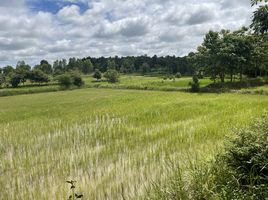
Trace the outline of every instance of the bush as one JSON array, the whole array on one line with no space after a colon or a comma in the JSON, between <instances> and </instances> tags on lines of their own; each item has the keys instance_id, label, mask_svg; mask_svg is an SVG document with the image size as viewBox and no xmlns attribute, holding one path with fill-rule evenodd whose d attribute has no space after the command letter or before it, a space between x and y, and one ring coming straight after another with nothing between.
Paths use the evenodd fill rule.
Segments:
<instances>
[{"instance_id":1,"label":"bush","mask_svg":"<svg viewBox=\"0 0 268 200\"><path fill-rule=\"evenodd\" d=\"M71 72L67 73L61 75L56 78L60 85L66 88L68 88L72 86L73 85L78 86L76 87L80 87L85 84L84 83L80 75L81 74L79 74L75 72L73 72L69 73Z\"/></svg>"},{"instance_id":2,"label":"bush","mask_svg":"<svg viewBox=\"0 0 268 200\"><path fill-rule=\"evenodd\" d=\"M80 87L84 85L84 81L83 81L81 76L80 75L80 74L75 73L71 75L72 79L73 86L74 85L78 87Z\"/></svg>"},{"instance_id":3,"label":"bush","mask_svg":"<svg viewBox=\"0 0 268 200\"><path fill-rule=\"evenodd\" d=\"M177 78L181 78L182 76L180 72L177 72L175 76Z\"/></svg>"},{"instance_id":4,"label":"bush","mask_svg":"<svg viewBox=\"0 0 268 200\"><path fill-rule=\"evenodd\" d=\"M114 83L119 82L119 73L115 70L111 69L107 71L104 76L107 80L109 83Z\"/></svg>"},{"instance_id":5,"label":"bush","mask_svg":"<svg viewBox=\"0 0 268 200\"><path fill-rule=\"evenodd\" d=\"M72 78L70 74L68 73L64 73L66 74L63 74L59 76L56 78L60 85L61 86L67 88L68 88L72 85L73 81L72 83Z\"/></svg>"},{"instance_id":6,"label":"bush","mask_svg":"<svg viewBox=\"0 0 268 200\"><path fill-rule=\"evenodd\" d=\"M102 76L101 72L97 69L96 69L93 75L93 79L94 78L98 80L99 80L103 77Z\"/></svg>"},{"instance_id":7,"label":"bush","mask_svg":"<svg viewBox=\"0 0 268 200\"><path fill-rule=\"evenodd\" d=\"M268 198L268 194L268 135L268 115L262 119L257 121L250 128L242 130L239 132L237 137L231 141L229 145L226 149L226 153L218 158L227 164L226 165L227 170L233 175L239 184L239 188L244 191L252 193L258 195L263 198L262 194L266 194Z\"/></svg>"},{"instance_id":8,"label":"bush","mask_svg":"<svg viewBox=\"0 0 268 200\"><path fill-rule=\"evenodd\" d=\"M179 168L175 169L175 177L170 180L167 186L160 186L155 187L149 199L203 199L212 200L216 199L257 200L267 199L268 195L268 129L268 114L266 116L256 121L252 126L240 130L234 138L229 139L224 151L216 156L215 160L208 163L196 164L191 163L190 173L187 173L187 179L184 178Z\"/></svg>"},{"instance_id":9,"label":"bush","mask_svg":"<svg viewBox=\"0 0 268 200\"><path fill-rule=\"evenodd\" d=\"M256 121L251 127L242 129L238 132L235 138L229 139L227 146L224 152L218 155L215 161L201 170L194 171L195 176L192 182L192 189L197 199L205 196L210 198L206 199L215 199L216 196L220 199L266 199L268 196L268 153L268 116L266 116L261 119ZM203 179L203 182L199 181Z\"/></svg>"},{"instance_id":10,"label":"bush","mask_svg":"<svg viewBox=\"0 0 268 200\"><path fill-rule=\"evenodd\" d=\"M200 87L199 80L197 76L193 76L192 80L194 80L188 84L192 87L191 88L190 91L193 92L199 92L200 91Z\"/></svg>"},{"instance_id":11,"label":"bush","mask_svg":"<svg viewBox=\"0 0 268 200\"><path fill-rule=\"evenodd\" d=\"M20 83L22 79L20 74L16 73L12 73L14 74L11 74L9 82L11 85L11 86L15 88L16 86L17 88Z\"/></svg>"},{"instance_id":12,"label":"bush","mask_svg":"<svg viewBox=\"0 0 268 200\"><path fill-rule=\"evenodd\" d=\"M31 82L41 83L45 83L49 82L49 78L47 74L46 74L42 71L38 69L35 69L29 73L28 78L29 78Z\"/></svg>"}]
</instances>

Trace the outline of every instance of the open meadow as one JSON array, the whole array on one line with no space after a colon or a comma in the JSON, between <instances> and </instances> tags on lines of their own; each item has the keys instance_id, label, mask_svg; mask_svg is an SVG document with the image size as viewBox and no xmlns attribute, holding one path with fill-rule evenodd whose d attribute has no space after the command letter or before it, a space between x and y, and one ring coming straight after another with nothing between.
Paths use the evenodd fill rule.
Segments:
<instances>
[{"instance_id":1,"label":"open meadow","mask_svg":"<svg viewBox=\"0 0 268 200\"><path fill-rule=\"evenodd\" d=\"M40 199L67 199L70 193L69 187L64 181L72 179L77 180L77 191L84 194L84 199L137 199L145 197L153 182L165 182L173 173L169 165L180 165L183 169L187 170L188 161L196 162L209 159L222 149L222 142L226 135L230 135L235 128L239 128L248 124L255 118L262 115L268 107L268 96L253 94L194 94L178 92L100 89L88 88L78 90L14 96L0 98L0 199Z\"/></svg>"}]
</instances>

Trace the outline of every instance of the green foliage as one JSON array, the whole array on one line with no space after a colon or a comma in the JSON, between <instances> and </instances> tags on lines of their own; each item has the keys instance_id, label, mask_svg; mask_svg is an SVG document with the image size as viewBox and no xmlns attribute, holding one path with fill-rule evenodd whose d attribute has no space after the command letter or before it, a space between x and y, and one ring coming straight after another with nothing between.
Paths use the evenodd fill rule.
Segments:
<instances>
[{"instance_id":1,"label":"green foliage","mask_svg":"<svg viewBox=\"0 0 268 200\"><path fill-rule=\"evenodd\" d=\"M123 73L133 73L135 71L134 64L132 60L133 59L127 58L125 58L122 62L122 64L120 68L120 72Z\"/></svg>"},{"instance_id":2,"label":"green foliage","mask_svg":"<svg viewBox=\"0 0 268 200\"><path fill-rule=\"evenodd\" d=\"M192 82L189 83L189 84L191 87L190 91L193 92L199 92L200 90L200 85L198 77L195 75L194 77L193 75Z\"/></svg>"},{"instance_id":3,"label":"green foliage","mask_svg":"<svg viewBox=\"0 0 268 200\"><path fill-rule=\"evenodd\" d=\"M45 60L41 60L40 65L37 65L33 68L39 70L46 74L52 74L53 72L52 66L48 63L49 62Z\"/></svg>"},{"instance_id":4,"label":"green foliage","mask_svg":"<svg viewBox=\"0 0 268 200\"><path fill-rule=\"evenodd\" d=\"M145 62L145 63L142 64L141 69L141 73L144 74L149 73L150 72L150 68L149 64Z\"/></svg>"},{"instance_id":5,"label":"green foliage","mask_svg":"<svg viewBox=\"0 0 268 200\"><path fill-rule=\"evenodd\" d=\"M11 86L15 88L16 86L17 88L20 83L22 79L22 78L21 74L16 73L12 73L10 77L9 84L10 82Z\"/></svg>"},{"instance_id":6,"label":"green foliage","mask_svg":"<svg viewBox=\"0 0 268 200\"><path fill-rule=\"evenodd\" d=\"M116 64L114 60L108 60L107 63L107 70L116 70Z\"/></svg>"},{"instance_id":7,"label":"green foliage","mask_svg":"<svg viewBox=\"0 0 268 200\"><path fill-rule=\"evenodd\" d=\"M250 128L239 131L236 138L232 140L229 145L226 149L226 153L218 158L223 160L226 164L229 172L233 175L238 182L241 190L249 192L253 190L259 191L256 195L260 194L264 194L268 195L268 170L267 166L268 160L268 115L253 124Z\"/></svg>"},{"instance_id":8,"label":"green foliage","mask_svg":"<svg viewBox=\"0 0 268 200\"><path fill-rule=\"evenodd\" d=\"M74 85L78 87L80 87L84 85L84 81L82 79L81 75L78 73L73 73L71 74L73 86Z\"/></svg>"},{"instance_id":9,"label":"green foliage","mask_svg":"<svg viewBox=\"0 0 268 200\"><path fill-rule=\"evenodd\" d=\"M6 84L6 77L2 74L0 74L0 87L1 87Z\"/></svg>"},{"instance_id":10,"label":"green foliage","mask_svg":"<svg viewBox=\"0 0 268 200\"><path fill-rule=\"evenodd\" d=\"M81 69L82 73L87 74L91 73L93 70L93 65L90 59L86 59L85 61L84 59L82 66L82 71Z\"/></svg>"},{"instance_id":11,"label":"green foliage","mask_svg":"<svg viewBox=\"0 0 268 200\"><path fill-rule=\"evenodd\" d=\"M251 27L256 33L260 33L263 34L268 32L268 5L262 5L264 6L260 6L256 11L254 11L253 21L251 25Z\"/></svg>"},{"instance_id":12,"label":"green foliage","mask_svg":"<svg viewBox=\"0 0 268 200\"><path fill-rule=\"evenodd\" d=\"M234 138L229 139L224 151L218 154L215 159L210 162L195 163L190 160L190 170L184 174L181 168L173 169L174 173L174 177L167 182L167 185L157 185L151 195L149 199L191 199L195 200L204 199L208 200L221 199L251 200L253 199L260 200L267 199L268 195L268 176L267 178L268 170L267 166L268 160L268 115L256 121L253 125L248 128L244 128L238 131ZM184 177L187 173L187 178Z\"/></svg>"},{"instance_id":13,"label":"green foliage","mask_svg":"<svg viewBox=\"0 0 268 200\"><path fill-rule=\"evenodd\" d=\"M268 2L268 0L251 0L252 6L257 5L259 3L264 2Z\"/></svg>"},{"instance_id":14,"label":"green foliage","mask_svg":"<svg viewBox=\"0 0 268 200\"><path fill-rule=\"evenodd\" d=\"M182 76L180 72L177 72L175 76L177 78L181 78Z\"/></svg>"},{"instance_id":15,"label":"green foliage","mask_svg":"<svg viewBox=\"0 0 268 200\"><path fill-rule=\"evenodd\" d=\"M210 182L210 187L207 187L207 193L209 190L209 199L213 199L213 197L217 196L221 199L260 199L264 199L268 197L268 176L267 178L268 170L267 166L268 160L268 115L255 122L251 127L242 129L239 131L234 139L230 139L225 151L217 156L215 161L211 165L207 167L206 171L211 171L207 178ZM205 187L206 183L201 183L196 178L194 181L201 184L201 187ZM197 196L204 195L204 192L200 191ZM200 177L202 170L198 172Z\"/></svg>"},{"instance_id":16,"label":"green foliage","mask_svg":"<svg viewBox=\"0 0 268 200\"><path fill-rule=\"evenodd\" d=\"M119 77L120 77L118 72L115 70L108 70L104 75L104 76L107 80L109 83L114 83L119 82Z\"/></svg>"},{"instance_id":17,"label":"green foliage","mask_svg":"<svg viewBox=\"0 0 268 200\"><path fill-rule=\"evenodd\" d=\"M46 74L42 71L38 69L35 69L29 73L29 79L31 82L38 83L45 83L49 82L49 78L47 74Z\"/></svg>"},{"instance_id":18,"label":"green foliage","mask_svg":"<svg viewBox=\"0 0 268 200\"><path fill-rule=\"evenodd\" d=\"M76 72L68 72L66 73L65 73L56 77L56 80L59 82L60 86L67 88L71 87L73 85L79 87L83 86L84 84L84 83L80 74Z\"/></svg>"},{"instance_id":19,"label":"green foliage","mask_svg":"<svg viewBox=\"0 0 268 200\"><path fill-rule=\"evenodd\" d=\"M4 77L5 76L9 76L13 71L14 73L14 68L11 66L7 66L2 69Z\"/></svg>"},{"instance_id":20,"label":"green foliage","mask_svg":"<svg viewBox=\"0 0 268 200\"><path fill-rule=\"evenodd\" d=\"M99 69L96 69L93 75L93 79L94 77L95 79L100 80L102 78L102 74Z\"/></svg>"},{"instance_id":21,"label":"green foliage","mask_svg":"<svg viewBox=\"0 0 268 200\"><path fill-rule=\"evenodd\" d=\"M69 88L73 83L72 78L70 73L67 73L60 75L57 77L56 78L57 81L59 82L60 86L67 88Z\"/></svg>"}]
</instances>

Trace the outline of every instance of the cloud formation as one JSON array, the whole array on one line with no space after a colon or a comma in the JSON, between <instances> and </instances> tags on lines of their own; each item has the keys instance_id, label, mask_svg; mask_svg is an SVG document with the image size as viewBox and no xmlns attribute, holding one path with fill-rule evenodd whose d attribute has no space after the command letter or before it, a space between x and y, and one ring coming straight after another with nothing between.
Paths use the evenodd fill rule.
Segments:
<instances>
[{"instance_id":1,"label":"cloud formation","mask_svg":"<svg viewBox=\"0 0 268 200\"><path fill-rule=\"evenodd\" d=\"M142 0L31 0L0 0L0 67L9 64L14 64L19 60L23 60L32 65L38 63L42 58L51 61L62 58L92 56L113 56L140 55L144 54L151 55L171 55L182 56L193 50L201 43L205 33L210 29L217 30L224 28L233 30L250 23L250 19L252 11L249 0Z\"/></svg>"}]
</instances>

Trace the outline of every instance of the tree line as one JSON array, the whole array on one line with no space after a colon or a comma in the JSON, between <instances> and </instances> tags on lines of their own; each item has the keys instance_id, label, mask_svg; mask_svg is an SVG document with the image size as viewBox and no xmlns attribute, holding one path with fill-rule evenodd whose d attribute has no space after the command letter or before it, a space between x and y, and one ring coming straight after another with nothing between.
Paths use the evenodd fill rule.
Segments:
<instances>
[{"instance_id":1,"label":"tree line","mask_svg":"<svg viewBox=\"0 0 268 200\"><path fill-rule=\"evenodd\" d=\"M2 68L0 68L0 86L9 86L16 87L20 84L24 84L28 80L33 83L46 83L50 81L52 77L56 77L68 72L77 72L81 74L101 73L105 73L107 75L103 77L111 77L111 74L115 74L112 77L118 76L116 72L127 74L137 73L144 74L175 74L179 72L183 75L190 75L194 73L194 70L187 57L178 57L172 56L160 57L156 56L150 57L146 55L134 57L135 56L121 57L116 56L114 57L98 57L100 58L89 57L81 59L73 57L68 60L64 59L55 61L52 65L46 60L41 60L40 64L36 65L32 67L23 61L19 61L15 67L9 65ZM110 81L114 83L114 80Z\"/></svg>"}]
</instances>

